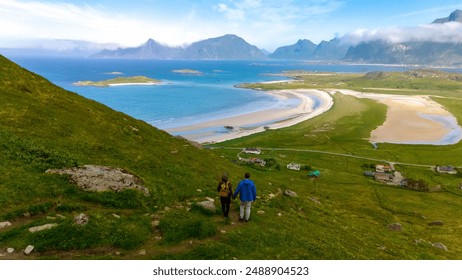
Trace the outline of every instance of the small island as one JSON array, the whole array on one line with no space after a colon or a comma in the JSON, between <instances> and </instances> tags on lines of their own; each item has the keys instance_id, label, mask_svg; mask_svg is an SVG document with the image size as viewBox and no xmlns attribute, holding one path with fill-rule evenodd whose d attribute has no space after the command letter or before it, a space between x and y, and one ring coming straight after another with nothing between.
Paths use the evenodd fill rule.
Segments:
<instances>
[{"instance_id":1,"label":"small island","mask_svg":"<svg viewBox=\"0 0 462 280\"><path fill-rule=\"evenodd\" d=\"M153 85L158 84L162 81L143 76L133 76L131 77L119 77L111 79L100 81L79 81L75 83L74 84L74 85L79 86L94 86L99 87L116 86L120 86L143 85Z\"/></svg>"},{"instance_id":2,"label":"small island","mask_svg":"<svg viewBox=\"0 0 462 280\"><path fill-rule=\"evenodd\" d=\"M107 72L103 74L112 75L122 75L123 73L124 72L114 71L112 72Z\"/></svg>"},{"instance_id":3,"label":"small island","mask_svg":"<svg viewBox=\"0 0 462 280\"><path fill-rule=\"evenodd\" d=\"M172 70L173 73L185 74L190 75L200 75L204 74L200 71L191 69L179 69L177 70Z\"/></svg>"}]
</instances>

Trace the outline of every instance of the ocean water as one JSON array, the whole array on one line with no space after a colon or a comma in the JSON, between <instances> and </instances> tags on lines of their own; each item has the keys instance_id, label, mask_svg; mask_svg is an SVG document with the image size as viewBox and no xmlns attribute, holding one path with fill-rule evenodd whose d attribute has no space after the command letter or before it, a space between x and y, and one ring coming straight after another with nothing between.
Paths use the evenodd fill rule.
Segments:
<instances>
[{"instance_id":1,"label":"ocean water","mask_svg":"<svg viewBox=\"0 0 462 280\"><path fill-rule=\"evenodd\" d=\"M289 99L282 101L260 91L238 88L234 86L243 83L283 80L288 78L267 74L278 74L288 70L301 70L325 72L359 72L363 73L373 71L403 71L411 69L411 67L372 65L316 64L297 61L230 61L158 60L93 59L75 58L15 57L8 57L15 62L31 71L43 76L52 82L66 89L77 93L87 98L92 99L131 116L149 123L161 129L174 128L223 117L270 108L296 106L298 101ZM161 80L162 84L149 86L142 85L132 86L102 87L89 87L75 86L74 82L88 80L95 81L111 79L119 76L146 76ZM202 75L196 75L173 72L181 69L188 69L200 71ZM123 73L117 76L114 72Z\"/></svg>"}]
</instances>

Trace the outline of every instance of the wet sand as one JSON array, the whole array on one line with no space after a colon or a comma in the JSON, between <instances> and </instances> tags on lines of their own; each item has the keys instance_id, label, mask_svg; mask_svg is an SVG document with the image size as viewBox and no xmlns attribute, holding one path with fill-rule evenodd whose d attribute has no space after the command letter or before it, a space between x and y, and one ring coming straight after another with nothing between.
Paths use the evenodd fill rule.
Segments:
<instances>
[{"instance_id":1,"label":"wet sand","mask_svg":"<svg viewBox=\"0 0 462 280\"><path fill-rule=\"evenodd\" d=\"M276 129L291 126L319 115L325 112L331 108L333 104L333 99L327 92L319 90L303 89L297 89L295 90L286 90L268 91L267 93L282 99L295 98L300 101L297 106L289 108L285 108L263 109L258 111L220 119L216 119L196 124L168 129L166 131L172 134L177 134L181 133L184 137L201 143L210 142L218 142L241 137L264 131L266 129ZM316 107L313 97L320 101ZM223 131L226 126L227 130Z\"/></svg>"},{"instance_id":2,"label":"wet sand","mask_svg":"<svg viewBox=\"0 0 462 280\"><path fill-rule=\"evenodd\" d=\"M391 143L414 144L427 144L440 145L455 144L461 140L462 129L458 124L454 116L441 105L430 98L431 97L421 95L415 96L382 94L374 93L365 93L349 90L340 90L336 89L335 91L354 96L358 98L367 98L376 100L388 106L386 119L384 123L371 132L370 138L370 142L375 143Z\"/></svg>"}]
</instances>

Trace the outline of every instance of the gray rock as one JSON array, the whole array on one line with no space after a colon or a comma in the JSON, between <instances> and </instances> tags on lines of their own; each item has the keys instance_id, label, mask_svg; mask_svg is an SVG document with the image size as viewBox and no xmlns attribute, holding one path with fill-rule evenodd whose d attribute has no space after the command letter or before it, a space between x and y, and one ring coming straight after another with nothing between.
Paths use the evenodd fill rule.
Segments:
<instances>
[{"instance_id":1,"label":"gray rock","mask_svg":"<svg viewBox=\"0 0 462 280\"><path fill-rule=\"evenodd\" d=\"M128 189L135 189L143 192L147 196L149 196L149 190L142 185L143 183L139 177L127 171L120 168L115 168L103 166L91 165L84 165L83 167L79 167L57 170L47 170L46 173L59 174L65 174L70 175L70 181L84 190L97 192L108 191L119 192Z\"/></svg>"},{"instance_id":2,"label":"gray rock","mask_svg":"<svg viewBox=\"0 0 462 280\"><path fill-rule=\"evenodd\" d=\"M12 253L16 250L15 249L10 247L11 248L7 248L7 253L11 254Z\"/></svg>"},{"instance_id":3,"label":"gray rock","mask_svg":"<svg viewBox=\"0 0 462 280\"><path fill-rule=\"evenodd\" d=\"M294 192L288 189L284 191L284 195L287 196L292 197L296 197L298 196L297 193Z\"/></svg>"},{"instance_id":4,"label":"gray rock","mask_svg":"<svg viewBox=\"0 0 462 280\"><path fill-rule=\"evenodd\" d=\"M388 225L388 229L394 231L402 231L403 229L402 225L399 223L395 223Z\"/></svg>"},{"instance_id":5,"label":"gray rock","mask_svg":"<svg viewBox=\"0 0 462 280\"><path fill-rule=\"evenodd\" d=\"M85 225L87 224L89 220L88 216L83 213L80 214L75 216L74 218L74 222L78 225Z\"/></svg>"},{"instance_id":6,"label":"gray rock","mask_svg":"<svg viewBox=\"0 0 462 280\"><path fill-rule=\"evenodd\" d=\"M23 251L25 255L30 255L33 250L34 250L34 246L30 245L28 245L24 251Z\"/></svg>"},{"instance_id":7,"label":"gray rock","mask_svg":"<svg viewBox=\"0 0 462 280\"><path fill-rule=\"evenodd\" d=\"M36 232L50 229L59 225L56 223L48 223L50 224L40 225L42 226L37 226L29 228L29 232Z\"/></svg>"},{"instance_id":8,"label":"gray rock","mask_svg":"<svg viewBox=\"0 0 462 280\"><path fill-rule=\"evenodd\" d=\"M209 210L213 212L215 212L216 208L214 202L209 200L205 200L207 201L198 202L197 205L198 205L205 209Z\"/></svg>"},{"instance_id":9,"label":"gray rock","mask_svg":"<svg viewBox=\"0 0 462 280\"><path fill-rule=\"evenodd\" d=\"M432 246L440 249L446 251L448 251L447 247L445 245L441 243L433 243Z\"/></svg>"},{"instance_id":10,"label":"gray rock","mask_svg":"<svg viewBox=\"0 0 462 280\"><path fill-rule=\"evenodd\" d=\"M12 225L12 223L8 221L3 221L5 222L0 222L0 229L8 227Z\"/></svg>"}]
</instances>

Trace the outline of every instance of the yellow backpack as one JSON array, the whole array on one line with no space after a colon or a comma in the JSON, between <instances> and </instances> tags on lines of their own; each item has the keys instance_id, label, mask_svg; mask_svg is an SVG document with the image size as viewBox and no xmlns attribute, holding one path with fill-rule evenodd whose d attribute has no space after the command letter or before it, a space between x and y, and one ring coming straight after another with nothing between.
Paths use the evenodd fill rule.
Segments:
<instances>
[{"instance_id":1,"label":"yellow backpack","mask_svg":"<svg viewBox=\"0 0 462 280\"><path fill-rule=\"evenodd\" d=\"M229 181L227 182L222 182L219 194L220 194L220 196L224 197L228 197L230 194L230 189L229 185L230 183Z\"/></svg>"}]
</instances>

